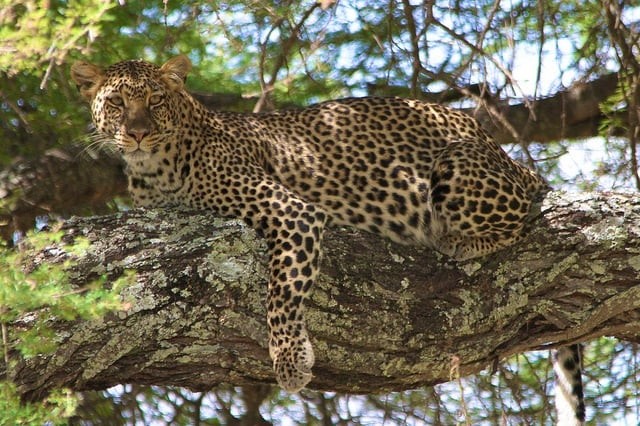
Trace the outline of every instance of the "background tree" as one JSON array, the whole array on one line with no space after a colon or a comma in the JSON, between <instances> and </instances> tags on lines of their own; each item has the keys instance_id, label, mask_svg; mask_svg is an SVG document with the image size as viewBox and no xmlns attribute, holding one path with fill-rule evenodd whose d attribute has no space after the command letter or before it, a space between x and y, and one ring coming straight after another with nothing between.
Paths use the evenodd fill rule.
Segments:
<instances>
[{"instance_id":1,"label":"background tree","mask_svg":"<svg viewBox=\"0 0 640 426\"><path fill-rule=\"evenodd\" d=\"M68 66L75 58L105 64L138 56L158 63L179 52L187 52L196 66L188 86L213 108L260 111L279 107L294 107L326 99L354 95L402 95L446 103L470 111L517 158L540 170L555 187L588 190L640 190L637 159L639 81L639 8L630 1L613 2L549 1L509 3L482 0L440 2L400 0L374 4L365 1L251 2L113 2L89 0L80 2L28 1L0 2L0 231L9 244L19 240L19 234L58 216L115 211L127 205L121 165L107 149L81 142L87 133L88 113L68 78ZM111 418L114 423L155 418L185 424L216 417L219 422L254 424L262 418L275 422L283 413L299 421L323 423L412 422L451 424L463 407L472 423L496 423L503 416L535 424L549 421L550 370L544 353L529 353L497 366L494 371L450 384L379 396L359 396L312 392L290 397L270 387L220 387L203 394L176 388L126 386L82 395L77 418ZM601 339L586 346L587 394L590 415L604 423L623 418L638 418L638 356L634 344Z\"/></svg>"}]
</instances>

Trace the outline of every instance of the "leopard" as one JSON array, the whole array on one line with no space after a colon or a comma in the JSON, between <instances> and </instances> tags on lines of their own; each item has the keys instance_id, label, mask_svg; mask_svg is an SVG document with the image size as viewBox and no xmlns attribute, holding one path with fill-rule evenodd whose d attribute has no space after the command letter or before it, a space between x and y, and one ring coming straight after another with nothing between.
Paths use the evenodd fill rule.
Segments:
<instances>
[{"instance_id":1,"label":"leopard","mask_svg":"<svg viewBox=\"0 0 640 426\"><path fill-rule=\"evenodd\" d=\"M299 109L254 113L212 111L199 102L186 90L185 81L193 65L186 55L175 56L160 66L141 60L125 60L104 68L81 60L71 66L71 76L83 98L88 101L96 132L124 157L129 189L135 205L146 207L177 205L206 210L220 216L241 218L267 240L269 272L266 303L269 352L278 384L288 392L297 392L310 383L315 357L304 318L304 307L319 273L323 234L327 226L348 226L379 235L402 244L425 245L459 262L484 256L518 242L550 187L540 175L511 158L501 147L469 114L438 104L396 97L354 97L328 101Z\"/></svg>"}]
</instances>

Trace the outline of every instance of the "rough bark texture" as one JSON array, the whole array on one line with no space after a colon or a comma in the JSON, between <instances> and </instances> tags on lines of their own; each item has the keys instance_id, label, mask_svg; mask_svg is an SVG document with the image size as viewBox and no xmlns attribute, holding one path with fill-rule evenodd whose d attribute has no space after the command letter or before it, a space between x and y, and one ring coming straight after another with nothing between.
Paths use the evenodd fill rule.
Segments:
<instances>
[{"instance_id":1,"label":"rough bark texture","mask_svg":"<svg viewBox=\"0 0 640 426\"><path fill-rule=\"evenodd\" d=\"M317 359L310 388L368 394L448 381L452 360L459 359L461 375L472 374L513 353L608 335L640 341L640 201L637 196L609 193L572 195L553 193L546 199L544 214L523 242L487 258L457 265L430 250L396 245L375 236L342 228L327 231L322 271L306 314ZM60 347L54 354L19 362L8 374L27 398L37 398L53 387L67 386L77 390L102 389L120 383L176 385L203 390L222 382L240 385L274 383L268 351L264 304L267 274L264 242L237 220L214 219L208 214L158 210L134 210L114 215L71 219L64 224L64 242L35 254L33 264L59 262L70 258L64 244L83 236L92 242L90 250L77 261L70 274L79 286L102 273L115 278L127 270L136 270L137 282L121 294L132 306L125 312L112 313L99 322L56 323L60 338Z\"/></svg>"}]
</instances>

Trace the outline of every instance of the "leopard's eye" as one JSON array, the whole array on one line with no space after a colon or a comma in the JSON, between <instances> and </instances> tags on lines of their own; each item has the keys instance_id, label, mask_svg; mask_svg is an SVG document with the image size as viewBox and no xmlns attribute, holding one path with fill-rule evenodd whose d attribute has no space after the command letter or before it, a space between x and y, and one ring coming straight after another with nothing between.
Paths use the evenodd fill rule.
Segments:
<instances>
[{"instance_id":1,"label":"leopard's eye","mask_svg":"<svg viewBox=\"0 0 640 426\"><path fill-rule=\"evenodd\" d=\"M113 93L107 97L107 101L111 104L115 106L120 107L124 105L124 101L121 95L117 94L118 93Z\"/></svg>"},{"instance_id":2,"label":"leopard's eye","mask_svg":"<svg viewBox=\"0 0 640 426\"><path fill-rule=\"evenodd\" d=\"M149 97L149 105L152 106L156 106L162 103L163 99L163 97L161 94L155 93Z\"/></svg>"}]
</instances>

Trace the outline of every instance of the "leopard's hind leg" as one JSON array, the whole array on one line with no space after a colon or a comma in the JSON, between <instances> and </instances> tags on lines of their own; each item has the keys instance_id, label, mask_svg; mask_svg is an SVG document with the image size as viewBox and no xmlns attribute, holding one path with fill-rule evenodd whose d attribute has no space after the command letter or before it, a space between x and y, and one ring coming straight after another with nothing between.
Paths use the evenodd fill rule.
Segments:
<instances>
[{"instance_id":1,"label":"leopard's hind leg","mask_svg":"<svg viewBox=\"0 0 640 426\"><path fill-rule=\"evenodd\" d=\"M487 141L469 139L463 139L450 143L440 154L434 163L429 180L432 221L430 225L431 239L435 248L459 261L486 255L517 242L521 237L522 231L539 197L535 175L512 160L498 147L491 147ZM544 183L540 180L541 189Z\"/></svg>"}]
</instances>

